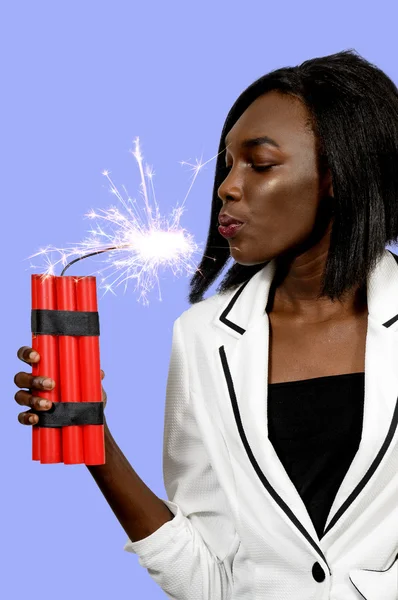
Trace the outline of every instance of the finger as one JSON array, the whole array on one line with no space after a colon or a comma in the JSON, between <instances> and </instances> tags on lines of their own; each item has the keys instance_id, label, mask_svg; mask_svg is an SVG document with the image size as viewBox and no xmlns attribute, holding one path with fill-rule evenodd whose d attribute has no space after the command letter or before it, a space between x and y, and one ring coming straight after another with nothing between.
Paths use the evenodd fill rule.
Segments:
<instances>
[{"instance_id":1,"label":"finger","mask_svg":"<svg viewBox=\"0 0 398 600\"><path fill-rule=\"evenodd\" d=\"M50 409L52 405L52 402L42 398L35 396L29 391L24 391L20 390L15 394L14 399L19 405L23 405L31 407L35 410L44 411Z\"/></svg>"},{"instance_id":2,"label":"finger","mask_svg":"<svg viewBox=\"0 0 398 600\"><path fill-rule=\"evenodd\" d=\"M18 372L14 378L14 382L18 387L23 388L36 389L46 391L52 390L55 386L54 380L45 376L33 376L32 374L23 372Z\"/></svg>"},{"instance_id":3,"label":"finger","mask_svg":"<svg viewBox=\"0 0 398 600\"><path fill-rule=\"evenodd\" d=\"M38 363L40 359L40 357L38 353L30 347L28 346L24 346L20 348L19 348L17 352L17 357L21 360L28 364Z\"/></svg>"},{"instance_id":4,"label":"finger","mask_svg":"<svg viewBox=\"0 0 398 600\"><path fill-rule=\"evenodd\" d=\"M100 370L101 374L101 380L104 379L105 375L105 373L102 369Z\"/></svg>"},{"instance_id":5,"label":"finger","mask_svg":"<svg viewBox=\"0 0 398 600\"><path fill-rule=\"evenodd\" d=\"M39 419L37 415L32 414L30 411L27 411L22 413L18 414L18 420L21 424L26 425L33 425L37 423Z\"/></svg>"}]
</instances>

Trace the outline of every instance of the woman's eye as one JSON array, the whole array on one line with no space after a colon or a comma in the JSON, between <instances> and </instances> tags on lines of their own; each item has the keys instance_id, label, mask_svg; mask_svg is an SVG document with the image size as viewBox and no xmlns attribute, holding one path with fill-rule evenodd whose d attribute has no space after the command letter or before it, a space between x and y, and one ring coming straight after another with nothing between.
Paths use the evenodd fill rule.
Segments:
<instances>
[{"instance_id":1,"label":"woman's eye","mask_svg":"<svg viewBox=\"0 0 398 600\"><path fill-rule=\"evenodd\" d=\"M252 163L249 163L252 168L256 171L261 172L268 170L274 166L275 165L271 165L263 166L259 165L257 166Z\"/></svg>"},{"instance_id":2,"label":"woman's eye","mask_svg":"<svg viewBox=\"0 0 398 600\"><path fill-rule=\"evenodd\" d=\"M269 165L265 166L259 165L257 166L252 163L248 163L250 167L254 170L258 172L263 172L270 169L276 165ZM230 169L231 171L232 166L223 166L222 169L225 173L229 173Z\"/></svg>"}]
</instances>

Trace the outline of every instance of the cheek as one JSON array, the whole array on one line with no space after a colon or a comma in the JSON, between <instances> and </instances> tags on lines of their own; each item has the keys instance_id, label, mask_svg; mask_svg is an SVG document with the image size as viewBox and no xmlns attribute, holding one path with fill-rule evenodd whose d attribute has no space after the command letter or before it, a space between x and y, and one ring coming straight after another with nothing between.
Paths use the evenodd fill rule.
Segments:
<instances>
[{"instance_id":1,"label":"cheek","mask_svg":"<svg viewBox=\"0 0 398 600\"><path fill-rule=\"evenodd\" d=\"M257 183L248 192L249 203L252 208L251 215L257 215L272 216L279 220L280 219L304 217L313 217L316 213L319 201L319 184L318 177L314 176L314 172L309 169L305 170L290 172L281 169L278 173L275 172ZM253 203L249 202L252 197Z\"/></svg>"}]
</instances>

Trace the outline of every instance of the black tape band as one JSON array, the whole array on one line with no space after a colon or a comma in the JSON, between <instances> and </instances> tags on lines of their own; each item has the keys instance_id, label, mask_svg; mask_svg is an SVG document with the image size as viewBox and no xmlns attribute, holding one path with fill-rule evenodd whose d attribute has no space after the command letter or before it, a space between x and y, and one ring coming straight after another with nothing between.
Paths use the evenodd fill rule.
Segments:
<instances>
[{"instance_id":1,"label":"black tape band","mask_svg":"<svg viewBox=\"0 0 398 600\"><path fill-rule=\"evenodd\" d=\"M98 312L72 311L56 310L34 309L31 312L31 333L38 335L57 335L80 336L100 336L99 319Z\"/></svg>"},{"instance_id":2,"label":"black tape band","mask_svg":"<svg viewBox=\"0 0 398 600\"><path fill-rule=\"evenodd\" d=\"M39 417L39 422L32 427L49 427L56 428L74 425L100 425L104 424L104 406L102 401L100 402L54 402L51 408L46 411L39 411L32 409L30 413L35 414Z\"/></svg>"}]
</instances>

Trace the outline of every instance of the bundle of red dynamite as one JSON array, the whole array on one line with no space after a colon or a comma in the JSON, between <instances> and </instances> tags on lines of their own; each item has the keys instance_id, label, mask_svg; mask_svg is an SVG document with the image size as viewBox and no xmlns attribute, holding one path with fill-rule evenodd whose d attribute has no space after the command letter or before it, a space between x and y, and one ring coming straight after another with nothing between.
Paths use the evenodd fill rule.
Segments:
<instances>
[{"instance_id":1,"label":"bundle of red dynamite","mask_svg":"<svg viewBox=\"0 0 398 600\"><path fill-rule=\"evenodd\" d=\"M32 428L32 458L44 464L55 463L96 465L105 464L104 423L100 366L99 335L99 320L97 304L96 278L92 276L75 277L32 274L31 278L32 302L31 324L32 338L32 348L40 354L40 362L32 367L33 376L43 375L55 380L56 386L50 391L36 392L37 396L50 400L54 404L49 411L31 411L39 416L39 423Z\"/></svg>"}]
</instances>

